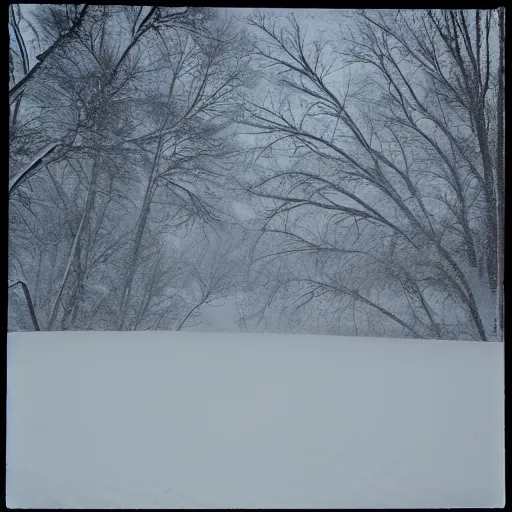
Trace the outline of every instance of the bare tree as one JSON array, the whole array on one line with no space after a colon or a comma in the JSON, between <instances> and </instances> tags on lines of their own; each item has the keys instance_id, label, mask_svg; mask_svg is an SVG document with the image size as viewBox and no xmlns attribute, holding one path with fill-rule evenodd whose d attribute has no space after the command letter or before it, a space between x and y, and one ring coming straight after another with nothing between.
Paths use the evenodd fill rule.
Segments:
<instances>
[{"instance_id":1,"label":"bare tree","mask_svg":"<svg viewBox=\"0 0 512 512\"><path fill-rule=\"evenodd\" d=\"M405 336L469 336L484 340L493 336L486 303L495 299L496 229L496 197L492 164L484 155L491 144L488 91L493 74L491 42L492 13L476 15L470 33L465 12L440 15L427 11L408 14L361 14L356 33L340 41L308 40L307 34L293 16L283 27L261 13L250 21L265 38L256 48L263 63L277 71L282 93L260 102L249 101L247 123L268 139L257 153L259 158L288 151L290 164L283 170L269 163L265 178L245 187L253 194L262 198L267 210L264 231L277 233L295 245L284 252L312 254L315 269L325 254L335 255L323 270L310 273L313 263L294 277L295 281L308 281L314 289L346 295L403 327ZM461 307L474 327L468 330L465 318L449 323L439 305L449 300L453 317ZM488 291L475 273L479 248L486 247L485 260ZM363 66L354 80L344 79L340 70L353 63ZM381 297L376 278L394 295L394 301ZM342 276L332 272L336 260L347 269ZM362 243L363 232L379 244ZM473 141L478 141L480 156L470 149ZM459 80L449 81L449 73L459 73ZM323 219L315 225L313 215ZM374 281L365 291L364 282ZM485 224L478 219L483 211ZM338 225L338 234L329 228ZM464 44L464 59L459 45ZM474 63L471 54L481 59Z\"/></svg>"},{"instance_id":2,"label":"bare tree","mask_svg":"<svg viewBox=\"0 0 512 512\"><path fill-rule=\"evenodd\" d=\"M201 35L176 32L169 33L160 50L163 54L165 65L160 72L168 75L169 88L163 95L149 98L155 109L155 125L151 135L146 135L132 142L144 153L146 173L142 203L127 264L120 302L118 328L123 329L132 294L132 286L141 246L153 203L159 200L168 205L167 224L177 227L197 219L206 222L218 222L216 209L208 198L209 192L220 177L222 165L233 151L234 147L223 132L232 121L234 93L243 81L246 62L245 54L240 51L240 39L229 24L221 22L210 28L206 24ZM172 43L174 49L173 53L168 46Z\"/></svg>"},{"instance_id":3,"label":"bare tree","mask_svg":"<svg viewBox=\"0 0 512 512\"><path fill-rule=\"evenodd\" d=\"M23 36L19 28L21 15L18 5L16 18L13 6L10 13L10 22L22 55L24 77L17 80L9 92L10 101L14 102L14 106L11 110L11 132L16 122L22 96L27 88L37 91L38 87L47 80L46 71L54 72L55 68L62 64L62 58L72 60L77 51L76 45L85 44L93 54L108 51L104 47L109 18L118 14L116 8L86 5L80 6L41 6L38 18L40 31L44 33L49 45L45 51L37 56L38 63L31 66ZM88 98L88 107L93 102L96 107L87 109L92 117L104 108L110 94L122 87L122 76L121 69L141 40L150 32L159 33L168 26L181 27L194 31L198 21L203 15L201 9L191 8L131 7L121 7L125 12L130 30L118 30L117 37L126 44L119 49L112 62L107 62L105 52L97 63L104 73L99 80L100 88L94 87L95 93ZM53 153L60 149L65 150L76 138L75 130L71 129L67 134L44 148L17 176L10 185L9 194L13 192L42 166L50 164ZM35 37L39 39L39 31L29 24ZM83 98L78 97L74 99L80 102ZM87 38L95 34L92 40ZM84 124L89 120L83 119Z\"/></svg>"},{"instance_id":4,"label":"bare tree","mask_svg":"<svg viewBox=\"0 0 512 512\"><path fill-rule=\"evenodd\" d=\"M91 6L70 41L51 51L43 68L28 82L16 123L27 127L23 147L15 140L11 143L12 179L10 186L11 229L15 242L11 251L12 265L21 265L35 277L37 303L45 329L68 329L86 325L123 328L144 328L149 325L170 325L172 315L163 315L161 299L169 287L156 283L169 271L169 264L180 260L160 241L197 222L219 223L222 207L218 189L237 147L229 138L229 128L237 110L234 93L243 82L248 59L240 33L226 20L209 9ZM69 9L64 6L43 7L35 30L52 41L69 21ZM44 219L49 224L34 226L34 219ZM29 237L37 233L37 246ZM51 263L51 272L40 271Z\"/></svg>"},{"instance_id":5,"label":"bare tree","mask_svg":"<svg viewBox=\"0 0 512 512\"><path fill-rule=\"evenodd\" d=\"M243 243L239 236L236 236L234 230L227 230L203 239L197 243L191 243L188 249L184 254L183 281L182 297L187 305L187 309L175 329L180 330L194 319L196 325L201 322L200 308L205 305L216 305L239 290L244 279L244 270L246 262L246 256Z\"/></svg>"},{"instance_id":6,"label":"bare tree","mask_svg":"<svg viewBox=\"0 0 512 512\"><path fill-rule=\"evenodd\" d=\"M66 45L73 37L79 29L89 8L88 4L71 6L71 10L66 7L65 12L60 11L61 16L57 17L53 7L51 6L53 17L56 22L53 27L55 33L55 37L47 49L37 57L38 62L34 65L31 64L24 39L19 27L19 23L21 15L19 6L10 5L10 21L18 47L20 50L23 63L23 76L9 89L9 103L17 101L31 81L34 81L46 61L57 49Z\"/></svg>"},{"instance_id":7,"label":"bare tree","mask_svg":"<svg viewBox=\"0 0 512 512\"><path fill-rule=\"evenodd\" d=\"M12 288L18 285L20 285L23 291L26 301L27 306L29 310L30 316L35 330L40 331L39 323L38 322L30 292L25 282L19 280L9 284L9 288Z\"/></svg>"},{"instance_id":8,"label":"bare tree","mask_svg":"<svg viewBox=\"0 0 512 512\"><path fill-rule=\"evenodd\" d=\"M23 106L19 108L22 96L18 94L16 117L11 117L12 127L28 125L23 138L11 136L11 156L13 180L10 185L10 198L15 210L24 209L30 213L34 194L31 182L40 170L51 170L48 179L57 194L56 200L60 206L73 213L70 217L71 240L59 283L53 285L50 293L53 298L47 328L54 328L62 306L61 322L67 323L78 316L79 296L85 285L84 280L91 270L87 261L92 259L92 246L101 239L97 236L104 219L114 176L120 177L132 168L137 152L120 146L134 131L135 121L134 110L131 106L138 93L136 83L144 67L141 63L143 36L153 31L155 36L168 25L177 26L184 25L194 30L198 10L185 8L170 9L154 8L102 7L89 7L67 43L51 49L43 58L46 64L24 82ZM65 6L41 6L37 26L32 32L45 35L50 41L63 31L63 25L70 22L71 11ZM84 191L85 202L69 198L70 187L75 189L72 194ZM69 174L55 180L58 169L67 169ZM112 247L120 248L121 241L118 235ZM71 168L80 168L77 178L70 172ZM82 214L76 218L76 207ZM15 230L16 222L13 218L11 225ZM39 153L33 157L34 146ZM120 171L122 161L124 169Z\"/></svg>"}]
</instances>

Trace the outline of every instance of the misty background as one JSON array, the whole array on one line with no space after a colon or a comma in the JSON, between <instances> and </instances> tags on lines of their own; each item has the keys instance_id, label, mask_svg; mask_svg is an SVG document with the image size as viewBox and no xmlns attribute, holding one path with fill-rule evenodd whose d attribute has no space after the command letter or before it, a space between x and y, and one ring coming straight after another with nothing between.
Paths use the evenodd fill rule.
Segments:
<instances>
[{"instance_id":1,"label":"misty background","mask_svg":"<svg viewBox=\"0 0 512 512\"><path fill-rule=\"evenodd\" d=\"M270 10L167 7L163 6L9 5L9 293L8 328L12 331L47 330L187 330L310 333L342 335L501 341L503 327L504 101L504 10Z\"/></svg>"}]
</instances>

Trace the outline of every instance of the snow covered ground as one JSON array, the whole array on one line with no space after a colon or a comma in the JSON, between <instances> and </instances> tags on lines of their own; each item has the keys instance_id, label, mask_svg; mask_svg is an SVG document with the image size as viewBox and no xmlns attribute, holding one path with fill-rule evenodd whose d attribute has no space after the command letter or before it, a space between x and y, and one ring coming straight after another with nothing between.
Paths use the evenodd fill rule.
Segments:
<instances>
[{"instance_id":1,"label":"snow covered ground","mask_svg":"<svg viewBox=\"0 0 512 512\"><path fill-rule=\"evenodd\" d=\"M491 343L190 332L87 333L9 333L8 337L7 469L6 498L8 507L67 508L145 508L296 507L333 508L502 507L504 503L504 395L503 344Z\"/></svg>"}]
</instances>

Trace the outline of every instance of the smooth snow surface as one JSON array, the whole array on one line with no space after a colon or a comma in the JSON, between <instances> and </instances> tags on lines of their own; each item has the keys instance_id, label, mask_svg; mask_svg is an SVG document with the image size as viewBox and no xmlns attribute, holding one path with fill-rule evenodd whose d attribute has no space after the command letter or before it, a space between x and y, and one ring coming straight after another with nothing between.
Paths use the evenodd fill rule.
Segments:
<instances>
[{"instance_id":1,"label":"smooth snow surface","mask_svg":"<svg viewBox=\"0 0 512 512\"><path fill-rule=\"evenodd\" d=\"M6 498L8 507L67 508L273 508L355 508L502 507L504 503L504 397L503 344L490 343L218 333L97 332L9 333L8 337L7 472Z\"/></svg>"}]
</instances>

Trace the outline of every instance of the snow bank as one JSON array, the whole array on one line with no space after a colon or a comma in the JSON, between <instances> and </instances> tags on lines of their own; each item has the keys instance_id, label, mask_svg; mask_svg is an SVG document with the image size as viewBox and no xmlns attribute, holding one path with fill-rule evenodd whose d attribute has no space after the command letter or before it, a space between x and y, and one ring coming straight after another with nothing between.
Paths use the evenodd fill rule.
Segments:
<instances>
[{"instance_id":1,"label":"snow bank","mask_svg":"<svg viewBox=\"0 0 512 512\"><path fill-rule=\"evenodd\" d=\"M7 473L6 501L9 507L66 508L153 508L290 507L373 508L502 507L504 503L504 395L503 344L309 336L180 332L106 333L13 333L8 335Z\"/></svg>"}]
</instances>

